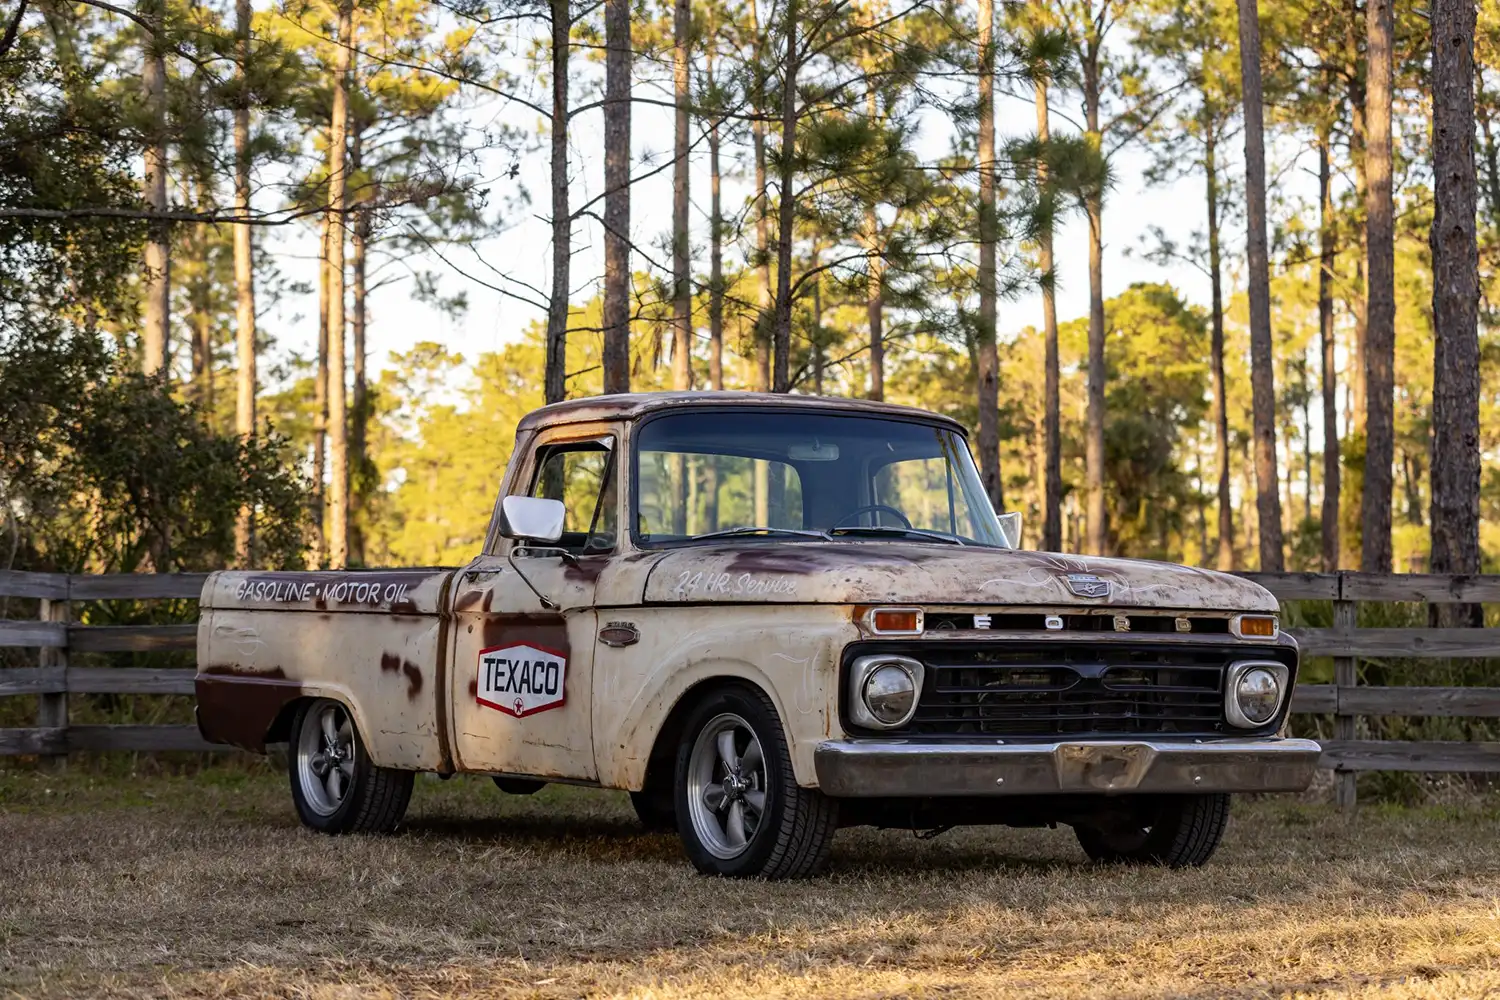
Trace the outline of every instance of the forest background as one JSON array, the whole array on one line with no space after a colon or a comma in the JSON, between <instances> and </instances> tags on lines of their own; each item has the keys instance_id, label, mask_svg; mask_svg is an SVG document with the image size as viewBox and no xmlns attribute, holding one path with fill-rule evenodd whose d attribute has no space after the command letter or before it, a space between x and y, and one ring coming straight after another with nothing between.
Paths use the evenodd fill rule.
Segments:
<instances>
[{"instance_id":1,"label":"forest background","mask_svg":"<svg viewBox=\"0 0 1500 1000\"><path fill-rule=\"evenodd\" d=\"M996 505L1025 514L1026 545L1237 568L1493 571L1500 560L1497 296L1500 283L1500 6L1457 2L1254 0L849 0L400 0L385 2L24 1L0 10L0 567L94 572L314 565L456 565L477 552L519 416L545 401L618 389L745 388L880 398L948 413L973 428L976 454Z\"/></svg>"}]
</instances>

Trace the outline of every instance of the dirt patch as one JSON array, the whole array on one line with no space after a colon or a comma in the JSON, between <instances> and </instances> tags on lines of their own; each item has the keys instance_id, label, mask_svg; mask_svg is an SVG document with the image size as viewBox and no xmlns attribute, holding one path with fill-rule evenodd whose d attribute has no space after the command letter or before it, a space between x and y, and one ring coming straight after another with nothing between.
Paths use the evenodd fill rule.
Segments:
<instances>
[{"instance_id":1,"label":"dirt patch","mask_svg":"<svg viewBox=\"0 0 1500 1000\"><path fill-rule=\"evenodd\" d=\"M700 878L683 862L675 838L641 833L622 795L551 786L532 797L506 796L483 779L419 780L406 831L394 837L322 838L296 826L281 773L125 779L0 772L0 995L560 997L818 996L1233 997L1470 997L1500 991L1500 855L1493 811L1365 811L1353 823L1323 807L1274 802L1241 805L1219 858L1199 871L1136 870L1088 865L1067 830L957 830L928 843L897 832L841 832L829 875L806 883L740 883Z\"/></svg>"}]
</instances>

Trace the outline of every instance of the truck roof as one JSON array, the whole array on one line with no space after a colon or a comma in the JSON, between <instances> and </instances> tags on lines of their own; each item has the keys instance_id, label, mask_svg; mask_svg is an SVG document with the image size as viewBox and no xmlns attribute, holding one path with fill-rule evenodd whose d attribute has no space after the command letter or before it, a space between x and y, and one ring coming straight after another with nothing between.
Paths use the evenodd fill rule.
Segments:
<instances>
[{"instance_id":1,"label":"truck roof","mask_svg":"<svg viewBox=\"0 0 1500 1000\"><path fill-rule=\"evenodd\" d=\"M519 422L518 432L563 423L618 419L634 419L660 410L698 406L765 406L801 408L826 411L850 411L867 414L917 418L944 423L960 433L967 434L966 428L955 419L919 408L861 399L740 391L658 391L652 392L613 394L572 399L544 406L529 413Z\"/></svg>"}]
</instances>

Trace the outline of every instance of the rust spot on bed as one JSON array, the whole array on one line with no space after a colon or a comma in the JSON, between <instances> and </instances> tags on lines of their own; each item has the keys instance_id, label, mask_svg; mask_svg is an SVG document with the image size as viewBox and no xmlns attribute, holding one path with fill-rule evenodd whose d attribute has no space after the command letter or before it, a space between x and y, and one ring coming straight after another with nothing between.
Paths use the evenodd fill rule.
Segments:
<instances>
[{"instance_id":1,"label":"rust spot on bed","mask_svg":"<svg viewBox=\"0 0 1500 1000\"><path fill-rule=\"evenodd\" d=\"M409 700L414 700L422 690L424 679L420 669L414 662L402 658L392 653L382 653L381 662L381 673L399 673L405 676L407 683L407 696Z\"/></svg>"}]
</instances>

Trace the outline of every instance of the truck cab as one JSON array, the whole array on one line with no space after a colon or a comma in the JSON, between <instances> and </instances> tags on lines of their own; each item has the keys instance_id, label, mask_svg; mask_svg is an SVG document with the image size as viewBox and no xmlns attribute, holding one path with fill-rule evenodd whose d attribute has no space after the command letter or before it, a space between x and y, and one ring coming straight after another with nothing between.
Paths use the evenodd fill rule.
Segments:
<instances>
[{"instance_id":1,"label":"truck cab","mask_svg":"<svg viewBox=\"0 0 1500 1000\"><path fill-rule=\"evenodd\" d=\"M1015 517L997 515L985 495L961 424L925 411L872 402L744 393L650 393L574 400L545 407L522 419L481 552L455 570L215 574L205 585L199 643L199 723L206 736L258 751L286 741L293 798L305 823L330 832L394 827L416 771L489 774L511 792L559 781L628 790L645 825L678 830L689 858L705 873L782 877L811 874L825 863L837 827L857 823L935 829L960 823L1071 824L1091 857L1172 864L1205 862L1224 831L1230 792L1299 790L1310 782L1319 746L1281 735L1297 670L1296 643L1279 628L1276 601L1260 586L1233 576L1167 564L1022 551Z\"/></svg>"}]
</instances>

